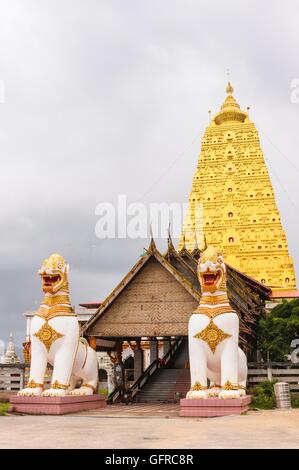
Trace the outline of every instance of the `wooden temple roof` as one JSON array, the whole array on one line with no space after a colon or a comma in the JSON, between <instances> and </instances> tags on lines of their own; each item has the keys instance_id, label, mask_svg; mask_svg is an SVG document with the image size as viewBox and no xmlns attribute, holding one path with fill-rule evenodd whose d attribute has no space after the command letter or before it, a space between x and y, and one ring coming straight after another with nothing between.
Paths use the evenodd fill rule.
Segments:
<instances>
[{"instance_id":1,"label":"wooden temple roof","mask_svg":"<svg viewBox=\"0 0 299 470\"><path fill-rule=\"evenodd\" d=\"M88 336L96 336L100 338L129 338L163 336L186 336L188 331L188 322L190 315L199 302L201 295L200 286L197 276L197 266L199 254L196 250L192 254L184 248L178 253L175 248L169 236L167 251L163 256L157 249L153 238L145 254L140 258L128 273L101 304L95 314L83 327L82 333ZM272 293L271 289L228 265L227 266L227 277L228 295L231 305L239 313L240 323L240 345L247 354L255 347L255 328L258 320L265 312L265 301L271 299Z\"/></svg>"}]
</instances>

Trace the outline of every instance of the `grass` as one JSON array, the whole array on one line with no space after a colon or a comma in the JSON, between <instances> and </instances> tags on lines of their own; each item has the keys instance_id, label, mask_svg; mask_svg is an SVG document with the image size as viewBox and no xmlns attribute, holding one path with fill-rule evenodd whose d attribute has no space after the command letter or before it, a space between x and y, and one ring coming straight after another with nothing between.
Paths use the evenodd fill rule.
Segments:
<instances>
[{"instance_id":1,"label":"grass","mask_svg":"<svg viewBox=\"0 0 299 470\"><path fill-rule=\"evenodd\" d=\"M0 403L0 416L5 416L7 412L9 407L9 403L7 402L3 403Z\"/></svg>"}]
</instances>

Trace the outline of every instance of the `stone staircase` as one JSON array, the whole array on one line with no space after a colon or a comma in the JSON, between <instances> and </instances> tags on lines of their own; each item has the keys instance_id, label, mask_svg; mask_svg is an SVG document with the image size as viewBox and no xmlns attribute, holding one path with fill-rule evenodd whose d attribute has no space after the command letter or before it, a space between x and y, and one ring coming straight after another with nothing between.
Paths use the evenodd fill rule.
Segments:
<instances>
[{"instance_id":1,"label":"stone staircase","mask_svg":"<svg viewBox=\"0 0 299 470\"><path fill-rule=\"evenodd\" d=\"M158 369L140 391L136 397L136 402L141 403L172 403L178 401L180 397L185 397L190 387L190 370L185 368L188 358L188 344L187 340L184 340L174 356L166 366Z\"/></svg>"}]
</instances>

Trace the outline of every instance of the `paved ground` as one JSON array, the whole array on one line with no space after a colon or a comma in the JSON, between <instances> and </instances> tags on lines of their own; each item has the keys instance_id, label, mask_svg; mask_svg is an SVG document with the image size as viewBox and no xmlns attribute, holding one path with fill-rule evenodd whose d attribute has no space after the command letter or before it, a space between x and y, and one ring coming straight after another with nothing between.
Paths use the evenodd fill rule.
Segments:
<instances>
[{"instance_id":1,"label":"paved ground","mask_svg":"<svg viewBox=\"0 0 299 470\"><path fill-rule=\"evenodd\" d=\"M159 417L178 417L179 413L179 404L139 404L137 403L133 405L128 405L116 404L112 406L107 406L105 410L100 409L98 410L87 411L75 414L71 416L95 416L120 418L131 417L144 417L148 418Z\"/></svg>"},{"instance_id":2,"label":"paved ground","mask_svg":"<svg viewBox=\"0 0 299 470\"><path fill-rule=\"evenodd\" d=\"M133 406L113 406L102 410L58 417L52 416L20 416L16 415L0 417L0 448L107 448L111 449L124 448L261 448L299 448L299 409L284 411L277 410L256 412L251 410L247 415L205 419L201 418L178 418L178 405L135 405Z\"/></svg>"}]
</instances>

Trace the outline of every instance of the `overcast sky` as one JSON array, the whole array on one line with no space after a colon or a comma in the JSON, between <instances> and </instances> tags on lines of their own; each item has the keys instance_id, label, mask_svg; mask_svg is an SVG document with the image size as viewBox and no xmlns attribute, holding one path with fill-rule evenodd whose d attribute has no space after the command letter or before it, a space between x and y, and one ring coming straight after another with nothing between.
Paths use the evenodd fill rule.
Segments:
<instances>
[{"instance_id":1,"label":"overcast sky","mask_svg":"<svg viewBox=\"0 0 299 470\"><path fill-rule=\"evenodd\" d=\"M0 0L0 79L5 86L5 100L0 105L0 152L1 160L0 183L1 210L0 254L0 338L6 339L12 330L18 344L24 339L25 322L22 313L39 305L41 294L37 271L43 259L53 252L60 252L71 265L70 283L72 303L102 300L137 259L149 240L99 240L95 235L95 206L102 201L115 202L118 194L126 194L129 201L156 202L187 202L200 148L201 137L208 122L208 109L217 112L225 97L226 71L229 67L236 98L243 108L251 107L250 114L258 129L293 258L299 275L298 219L299 215L298 177L299 169L298 155L299 141L298 123L299 105L291 102L291 81L299 77L299 56L298 1L271 1L115 0Z\"/></svg>"}]
</instances>

